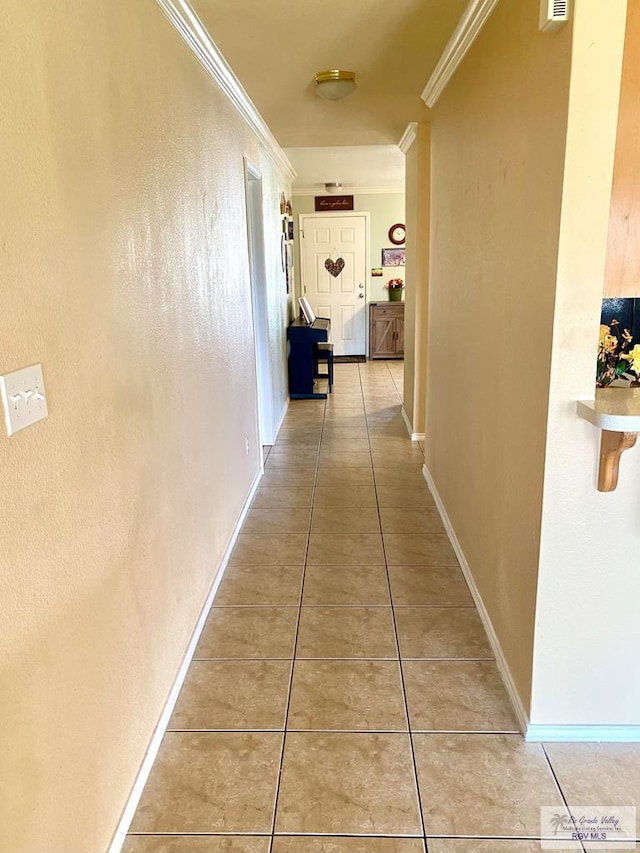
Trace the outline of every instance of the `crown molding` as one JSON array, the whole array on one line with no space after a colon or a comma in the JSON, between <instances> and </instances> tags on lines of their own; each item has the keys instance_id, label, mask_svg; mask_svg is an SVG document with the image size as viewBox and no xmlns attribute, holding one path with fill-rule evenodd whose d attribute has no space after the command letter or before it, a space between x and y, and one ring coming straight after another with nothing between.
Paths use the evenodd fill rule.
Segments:
<instances>
[{"instance_id":1,"label":"crown molding","mask_svg":"<svg viewBox=\"0 0 640 853\"><path fill-rule=\"evenodd\" d=\"M418 122L410 122L407 126L398 144L399 147L403 154L406 154L417 138L418 134Z\"/></svg>"},{"instance_id":2,"label":"crown molding","mask_svg":"<svg viewBox=\"0 0 640 853\"><path fill-rule=\"evenodd\" d=\"M256 135L276 164L290 180L294 180L296 173L284 152L271 132L269 128L230 67L211 38L208 32L187 0L157 0L158 4L174 27L191 49L205 69L218 84L225 95L246 123Z\"/></svg>"},{"instance_id":3,"label":"crown molding","mask_svg":"<svg viewBox=\"0 0 640 853\"><path fill-rule=\"evenodd\" d=\"M343 187L340 192L332 193L327 192L319 186L302 186L292 188L292 196L321 196L344 195L390 194L405 194L405 186L377 186L351 186Z\"/></svg>"},{"instance_id":4,"label":"crown molding","mask_svg":"<svg viewBox=\"0 0 640 853\"><path fill-rule=\"evenodd\" d=\"M421 96L428 107L433 107L477 37L485 23L497 5L498 0L470 0L468 5L444 51Z\"/></svg>"}]
</instances>

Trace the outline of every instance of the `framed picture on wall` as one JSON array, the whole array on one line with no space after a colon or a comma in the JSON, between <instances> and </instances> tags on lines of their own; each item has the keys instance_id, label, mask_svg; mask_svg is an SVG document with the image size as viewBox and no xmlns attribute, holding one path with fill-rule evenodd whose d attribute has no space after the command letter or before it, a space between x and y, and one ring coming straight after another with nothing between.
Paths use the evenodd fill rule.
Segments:
<instances>
[{"instance_id":1,"label":"framed picture on wall","mask_svg":"<svg viewBox=\"0 0 640 853\"><path fill-rule=\"evenodd\" d=\"M405 247L395 247L393 248L382 248L382 267L393 266L405 266Z\"/></svg>"}]
</instances>

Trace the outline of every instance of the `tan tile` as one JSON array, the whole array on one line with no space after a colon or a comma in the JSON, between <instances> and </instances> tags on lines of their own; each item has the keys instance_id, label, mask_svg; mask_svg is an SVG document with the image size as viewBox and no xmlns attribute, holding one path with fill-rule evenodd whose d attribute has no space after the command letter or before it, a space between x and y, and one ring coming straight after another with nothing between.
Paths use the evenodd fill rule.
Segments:
<instances>
[{"instance_id":1,"label":"tan tile","mask_svg":"<svg viewBox=\"0 0 640 853\"><path fill-rule=\"evenodd\" d=\"M409 738L406 734L344 734L293 733L287 735L276 821L276 832L296 833L421 834L421 828Z\"/></svg>"},{"instance_id":2,"label":"tan tile","mask_svg":"<svg viewBox=\"0 0 640 853\"><path fill-rule=\"evenodd\" d=\"M390 606L390 601L386 569L384 565L350 566L322 566L307 566L305 574L303 604L308 605L375 605Z\"/></svg>"},{"instance_id":3,"label":"tan tile","mask_svg":"<svg viewBox=\"0 0 640 853\"><path fill-rule=\"evenodd\" d=\"M392 450L396 452L403 451L409 449L414 449L405 429L404 435L395 436L379 437L374 436L370 438L370 445L373 453L375 451L378 456L384 456L385 452Z\"/></svg>"},{"instance_id":4,"label":"tan tile","mask_svg":"<svg viewBox=\"0 0 640 853\"><path fill-rule=\"evenodd\" d=\"M355 730L384 731L390 730L407 731L407 723L399 665L397 661L312 661L298 660L295 666L287 725L288 729Z\"/></svg>"},{"instance_id":5,"label":"tan tile","mask_svg":"<svg viewBox=\"0 0 640 853\"><path fill-rule=\"evenodd\" d=\"M489 840L473 839L438 839L428 838L429 853L541 853L540 841L505 839L493 839ZM581 851L582 849L579 843L566 842L568 846L563 846L562 850L573 851Z\"/></svg>"},{"instance_id":6,"label":"tan tile","mask_svg":"<svg viewBox=\"0 0 640 853\"><path fill-rule=\"evenodd\" d=\"M307 447L298 448L295 444L287 443L281 446L274 446L270 452L267 461L266 468L277 467L290 467L293 465L300 464L307 467L314 466L317 461L318 456L317 452L311 450Z\"/></svg>"},{"instance_id":7,"label":"tan tile","mask_svg":"<svg viewBox=\"0 0 640 853\"><path fill-rule=\"evenodd\" d=\"M355 508L346 513L344 508L316 507L313 512L311 531L315 533L331 534L360 533L380 533L380 523L377 507L363 507Z\"/></svg>"},{"instance_id":8,"label":"tan tile","mask_svg":"<svg viewBox=\"0 0 640 853\"><path fill-rule=\"evenodd\" d=\"M406 566L388 566L392 597L394 606L473 606L473 601L461 570L451 566L425 566L410 565Z\"/></svg>"},{"instance_id":9,"label":"tan tile","mask_svg":"<svg viewBox=\"0 0 640 853\"><path fill-rule=\"evenodd\" d=\"M313 485L316 473L316 464L304 465L291 464L284 467L266 468L261 483L263 487L280 487Z\"/></svg>"},{"instance_id":10,"label":"tan tile","mask_svg":"<svg viewBox=\"0 0 640 853\"><path fill-rule=\"evenodd\" d=\"M347 484L340 484L336 486L322 487L315 488L314 507L373 507L377 506L376 491L373 485L355 486Z\"/></svg>"},{"instance_id":11,"label":"tan tile","mask_svg":"<svg viewBox=\"0 0 640 853\"><path fill-rule=\"evenodd\" d=\"M332 836L318 837L306 836L302 837L290 836L288 837L275 837L273 846L272 853L425 853L424 843L421 839L403 838L349 837Z\"/></svg>"},{"instance_id":12,"label":"tan tile","mask_svg":"<svg viewBox=\"0 0 640 853\"><path fill-rule=\"evenodd\" d=\"M297 607L214 607L210 612L195 653L195 659L210 658L218 659L241 658L291 658L293 653L298 612Z\"/></svg>"},{"instance_id":13,"label":"tan tile","mask_svg":"<svg viewBox=\"0 0 640 853\"><path fill-rule=\"evenodd\" d=\"M267 509L287 507L293 508L298 507L310 507L312 502L313 484L312 483L302 486L272 486L268 487L261 485L258 489L252 504L252 509Z\"/></svg>"},{"instance_id":14,"label":"tan tile","mask_svg":"<svg viewBox=\"0 0 640 853\"><path fill-rule=\"evenodd\" d=\"M388 437L407 438L407 431L405 425L396 421L386 422L382 421L368 420L368 433L370 438L375 440Z\"/></svg>"},{"instance_id":15,"label":"tan tile","mask_svg":"<svg viewBox=\"0 0 640 853\"><path fill-rule=\"evenodd\" d=\"M475 608L448 607L444 608L430 607L398 607L395 612L400 650L402 658L455 658L488 659L493 658L487 638Z\"/></svg>"},{"instance_id":16,"label":"tan tile","mask_svg":"<svg viewBox=\"0 0 640 853\"><path fill-rule=\"evenodd\" d=\"M371 468L371 457L369 452L347 452L335 450L324 450L320 452L319 463L319 473L337 468L341 470L344 468Z\"/></svg>"},{"instance_id":17,"label":"tan tile","mask_svg":"<svg viewBox=\"0 0 640 853\"><path fill-rule=\"evenodd\" d=\"M409 441L405 447L393 446L378 450L379 445L374 442L371 452L374 466L383 471L397 464L405 466L409 469L412 465L419 471L424 462L424 457L420 449L412 446Z\"/></svg>"},{"instance_id":18,"label":"tan tile","mask_svg":"<svg viewBox=\"0 0 640 853\"><path fill-rule=\"evenodd\" d=\"M298 447L309 447L317 450L319 444L322 431L321 427L298 426L300 427L281 428L276 441L275 448L280 448L287 444L293 444Z\"/></svg>"},{"instance_id":19,"label":"tan tile","mask_svg":"<svg viewBox=\"0 0 640 853\"><path fill-rule=\"evenodd\" d=\"M323 429L322 438L323 442L327 440L335 441L341 439L368 439L368 432L366 422L359 425L342 425L338 422L326 422Z\"/></svg>"},{"instance_id":20,"label":"tan tile","mask_svg":"<svg viewBox=\"0 0 640 853\"><path fill-rule=\"evenodd\" d=\"M424 486L393 485L387 484L378 484L376 488L379 507L398 507L411 506L415 509L421 509L425 507L431 507L435 509L435 503L425 483Z\"/></svg>"},{"instance_id":21,"label":"tan tile","mask_svg":"<svg viewBox=\"0 0 640 853\"><path fill-rule=\"evenodd\" d=\"M307 565L353 565L384 564L384 553L382 547L382 538L380 534L359 533L341 534L331 534L311 533L307 559Z\"/></svg>"},{"instance_id":22,"label":"tan tile","mask_svg":"<svg viewBox=\"0 0 640 853\"><path fill-rule=\"evenodd\" d=\"M321 453L328 451L352 452L361 453L369 453L369 442L367 438L341 438L332 437L330 433L323 433L321 445Z\"/></svg>"},{"instance_id":23,"label":"tan tile","mask_svg":"<svg viewBox=\"0 0 640 853\"><path fill-rule=\"evenodd\" d=\"M302 607L296 655L301 658L375 658L393 659L397 657L396 647L390 607Z\"/></svg>"},{"instance_id":24,"label":"tan tile","mask_svg":"<svg viewBox=\"0 0 640 853\"><path fill-rule=\"evenodd\" d=\"M343 407L335 409L328 406L326 407L324 425L333 424L342 426L346 428L352 426L360 426L366 423L364 413L363 407L357 407L353 408Z\"/></svg>"},{"instance_id":25,"label":"tan tile","mask_svg":"<svg viewBox=\"0 0 640 853\"><path fill-rule=\"evenodd\" d=\"M317 487L344 486L373 485L373 476L372 469L364 467L358 468L325 468L319 469L316 483Z\"/></svg>"},{"instance_id":26,"label":"tan tile","mask_svg":"<svg viewBox=\"0 0 640 853\"><path fill-rule=\"evenodd\" d=\"M540 807L545 806L564 808L561 797L540 745L526 744L520 735L496 734L415 734L413 738L426 835L535 836L540 833Z\"/></svg>"},{"instance_id":27,"label":"tan tile","mask_svg":"<svg viewBox=\"0 0 640 853\"><path fill-rule=\"evenodd\" d=\"M121 853L269 853L270 836L213 836L128 836Z\"/></svg>"},{"instance_id":28,"label":"tan tile","mask_svg":"<svg viewBox=\"0 0 640 853\"><path fill-rule=\"evenodd\" d=\"M241 532L238 537L229 562L229 566L240 565L250 566L297 565L303 565L305 559L307 540L306 534L254 534Z\"/></svg>"},{"instance_id":29,"label":"tan tile","mask_svg":"<svg viewBox=\"0 0 640 853\"><path fill-rule=\"evenodd\" d=\"M230 565L227 569L214 599L215 606L264 605L296 606L300 603L302 584L303 566L248 566Z\"/></svg>"},{"instance_id":30,"label":"tan tile","mask_svg":"<svg viewBox=\"0 0 640 853\"><path fill-rule=\"evenodd\" d=\"M131 826L131 832L184 832L261 833L270 832L273 818L282 740L281 733L170 733L166 734Z\"/></svg>"},{"instance_id":31,"label":"tan tile","mask_svg":"<svg viewBox=\"0 0 640 853\"><path fill-rule=\"evenodd\" d=\"M636 807L640 821L640 744L606 743L550 743L545 745L545 749L569 806L576 805L616 805ZM640 822L638 828L640 834Z\"/></svg>"},{"instance_id":32,"label":"tan tile","mask_svg":"<svg viewBox=\"0 0 640 853\"><path fill-rule=\"evenodd\" d=\"M398 463L394 466L386 467L374 466L374 477L377 485L405 485L422 488L425 482L422 473L422 462L418 463L404 464Z\"/></svg>"},{"instance_id":33,"label":"tan tile","mask_svg":"<svg viewBox=\"0 0 640 853\"><path fill-rule=\"evenodd\" d=\"M169 730L182 729L284 729L291 665L290 661L212 661L194 660L191 664L169 725Z\"/></svg>"},{"instance_id":34,"label":"tan tile","mask_svg":"<svg viewBox=\"0 0 640 853\"><path fill-rule=\"evenodd\" d=\"M412 730L488 732L518 732L518 725L497 668L493 661L405 661L403 665L404 680Z\"/></svg>"},{"instance_id":35,"label":"tan tile","mask_svg":"<svg viewBox=\"0 0 640 853\"><path fill-rule=\"evenodd\" d=\"M435 506L428 506L420 509L397 507L384 507L380 509L380 514L383 533L407 533L420 534L445 532L439 513Z\"/></svg>"},{"instance_id":36,"label":"tan tile","mask_svg":"<svg viewBox=\"0 0 640 853\"><path fill-rule=\"evenodd\" d=\"M307 533L310 525L310 508L285 507L287 508L261 509L250 509L242 526L242 533L249 534L264 534L269 533L273 534L286 533Z\"/></svg>"},{"instance_id":37,"label":"tan tile","mask_svg":"<svg viewBox=\"0 0 640 853\"><path fill-rule=\"evenodd\" d=\"M388 563L394 565L457 566L458 562L452 546L446 534L384 534L384 546Z\"/></svg>"}]
</instances>

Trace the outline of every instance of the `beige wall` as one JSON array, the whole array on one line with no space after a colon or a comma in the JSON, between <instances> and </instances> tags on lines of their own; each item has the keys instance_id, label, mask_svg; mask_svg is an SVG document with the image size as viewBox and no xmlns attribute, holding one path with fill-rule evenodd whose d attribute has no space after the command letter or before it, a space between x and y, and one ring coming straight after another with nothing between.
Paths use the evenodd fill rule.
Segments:
<instances>
[{"instance_id":1,"label":"beige wall","mask_svg":"<svg viewBox=\"0 0 640 853\"><path fill-rule=\"evenodd\" d=\"M593 398L595 363L605 263L626 4L625 0L604 5L598 0L582 0L576 6L569 122L559 250L548 434L545 463L544 500L531 720L535 724L594 725L640 725L640 684L636 675L640 653L640 528L638 517L640 483L640 454L637 448L623 455L618 488L613 494L596 491L600 431L575 416L575 400Z\"/></svg>"},{"instance_id":2,"label":"beige wall","mask_svg":"<svg viewBox=\"0 0 640 853\"><path fill-rule=\"evenodd\" d=\"M551 35L538 32L539 0L502 0L434 109L432 119L432 247L425 459L454 527L495 630L523 705L529 708L552 333L571 50L571 26Z\"/></svg>"},{"instance_id":3,"label":"beige wall","mask_svg":"<svg viewBox=\"0 0 640 853\"><path fill-rule=\"evenodd\" d=\"M640 297L640 117L637 104L640 91L640 0L629 0L628 7L614 170L605 279L605 295L612 297Z\"/></svg>"},{"instance_id":4,"label":"beige wall","mask_svg":"<svg viewBox=\"0 0 640 853\"><path fill-rule=\"evenodd\" d=\"M425 430L428 322L430 230L431 162L431 128L429 124L417 124L417 136L406 155L407 262L407 280L409 284L405 293L405 343L403 405L413 435L423 435Z\"/></svg>"},{"instance_id":5,"label":"beige wall","mask_svg":"<svg viewBox=\"0 0 640 853\"><path fill-rule=\"evenodd\" d=\"M2 602L0 736L0 850L4 853L97 853L106 849L227 543L259 466L243 182L243 154L264 170L273 361L281 370L286 299L279 263L278 192L289 187L153 1L9 0L2 11L0 182L3 188L0 372L42 361L50 411L48 419L8 439L2 429L0 596ZM274 406L284 406L284 377L278 375ZM245 457L244 436L250 436L250 454Z\"/></svg>"}]
</instances>

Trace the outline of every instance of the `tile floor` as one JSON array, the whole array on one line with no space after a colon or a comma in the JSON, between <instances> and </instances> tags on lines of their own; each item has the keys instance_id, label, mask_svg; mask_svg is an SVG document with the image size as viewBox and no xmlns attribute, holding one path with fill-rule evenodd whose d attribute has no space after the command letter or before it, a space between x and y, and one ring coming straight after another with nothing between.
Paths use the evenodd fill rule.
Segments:
<instances>
[{"instance_id":1,"label":"tile floor","mask_svg":"<svg viewBox=\"0 0 640 853\"><path fill-rule=\"evenodd\" d=\"M327 401L292 401L276 445L267 452L264 477L233 552L127 840L123 853L464 853L529 853L539 850L539 807L591 803L640 804L640 746L549 745L523 743L473 602L421 473L422 447L409 441L400 413L402 362L336 365L335 391Z\"/></svg>"}]
</instances>

